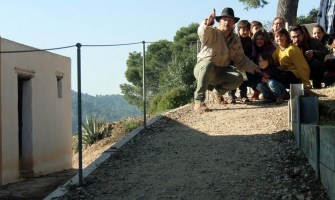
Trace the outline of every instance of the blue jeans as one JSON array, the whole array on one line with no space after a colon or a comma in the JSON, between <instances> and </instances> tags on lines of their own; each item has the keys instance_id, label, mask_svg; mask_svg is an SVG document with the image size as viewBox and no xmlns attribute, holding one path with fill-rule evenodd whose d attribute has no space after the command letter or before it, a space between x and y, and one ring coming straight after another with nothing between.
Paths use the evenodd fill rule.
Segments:
<instances>
[{"instance_id":1,"label":"blue jeans","mask_svg":"<svg viewBox=\"0 0 335 200\"><path fill-rule=\"evenodd\" d=\"M257 85L257 89L262 93L265 98L278 98L282 96L285 92L286 91L284 86L283 84L272 79L271 79L267 82L269 83L260 83Z\"/></svg>"}]
</instances>

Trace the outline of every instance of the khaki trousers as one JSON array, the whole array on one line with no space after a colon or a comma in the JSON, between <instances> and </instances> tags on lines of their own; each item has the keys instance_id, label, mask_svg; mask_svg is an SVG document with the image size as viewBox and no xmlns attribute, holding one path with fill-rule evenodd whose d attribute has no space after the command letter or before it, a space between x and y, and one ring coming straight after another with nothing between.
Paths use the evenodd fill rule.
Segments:
<instances>
[{"instance_id":1,"label":"khaki trousers","mask_svg":"<svg viewBox=\"0 0 335 200\"><path fill-rule=\"evenodd\" d=\"M225 94L227 91L235 89L239 87L243 82L243 78L241 74L233 68L229 67L220 67L216 66L210 61L203 60L196 64L194 71L194 75L197 81L197 86L196 90L194 94L195 103L199 103L204 102L205 98L205 93L209 85L214 85L215 87L213 91L221 95Z\"/></svg>"}]
</instances>

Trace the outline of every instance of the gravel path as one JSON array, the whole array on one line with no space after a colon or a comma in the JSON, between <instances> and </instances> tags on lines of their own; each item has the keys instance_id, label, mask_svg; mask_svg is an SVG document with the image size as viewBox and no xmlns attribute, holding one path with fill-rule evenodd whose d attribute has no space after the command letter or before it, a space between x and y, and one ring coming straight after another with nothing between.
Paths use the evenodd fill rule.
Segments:
<instances>
[{"instance_id":1,"label":"gravel path","mask_svg":"<svg viewBox=\"0 0 335 200\"><path fill-rule=\"evenodd\" d=\"M287 102L280 105L265 105L258 102L247 104L239 104L225 106L208 103L211 112L199 113L193 111L193 105L189 105L168 114L128 143L90 175L85 181L85 186L76 188L59 199L216 199L258 199L327 199L327 195L320 182L315 179L314 172L301 151L295 147L295 142L291 132L287 130Z\"/></svg>"}]
</instances>

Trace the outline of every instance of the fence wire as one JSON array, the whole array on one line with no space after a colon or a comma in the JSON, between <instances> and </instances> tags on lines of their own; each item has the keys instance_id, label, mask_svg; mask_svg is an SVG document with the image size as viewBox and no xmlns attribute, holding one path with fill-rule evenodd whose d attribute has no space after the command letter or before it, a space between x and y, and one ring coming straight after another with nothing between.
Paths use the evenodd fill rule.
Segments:
<instances>
[{"instance_id":1,"label":"fence wire","mask_svg":"<svg viewBox=\"0 0 335 200\"><path fill-rule=\"evenodd\" d=\"M74 47L77 45L73 45L71 46L59 47L55 48L43 49L27 50L23 51L0 51L0 53L18 53L33 52L47 51L56 50L70 48Z\"/></svg>"}]
</instances>

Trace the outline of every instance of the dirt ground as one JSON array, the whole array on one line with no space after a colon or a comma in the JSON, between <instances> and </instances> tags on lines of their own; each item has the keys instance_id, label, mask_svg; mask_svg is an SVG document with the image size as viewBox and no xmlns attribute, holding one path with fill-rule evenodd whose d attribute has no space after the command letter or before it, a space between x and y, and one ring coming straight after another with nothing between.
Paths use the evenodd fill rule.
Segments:
<instances>
[{"instance_id":1,"label":"dirt ground","mask_svg":"<svg viewBox=\"0 0 335 200\"><path fill-rule=\"evenodd\" d=\"M316 180L314 172L301 150L296 148L296 144L292 132L287 130L287 102L280 105L270 104L266 105L257 101L246 104L220 105L209 103L210 112L200 113L193 111L193 105L188 105L167 115L141 133L130 142L125 145L115 154L90 175L85 181L85 186L75 188L59 199L244 199L327 199L327 195L320 181ZM316 90L314 92L324 94L324 97L319 97L321 118L325 123L330 124L335 122L335 116L329 110L334 109L335 88ZM16 196L12 192L13 199L40 199L41 195L37 198L36 193L48 190L48 184L40 187L40 191L30 192L31 188L35 183L26 181L1 187L0 191L21 191L21 196ZM92 147L86 152L96 152L92 149L107 148L102 143ZM51 177L41 182L47 182L57 188ZM99 156L99 152L87 157L92 160ZM63 175L64 183L73 176ZM15 185L26 185L20 188ZM110 142L104 142L109 146Z\"/></svg>"},{"instance_id":2,"label":"dirt ground","mask_svg":"<svg viewBox=\"0 0 335 200\"><path fill-rule=\"evenodd\" d=\"M3 200L40 200L44 198L54 191L57 187L61 186L78 173L78 169L73 169L69 170L65 170L57 173L46 175L41 176L25 180L15 183L5 185L0 187L0 199Z\"/></svg>"},{"instance_id":3,"label":"dirt ground","mask_svg":"<svg viewBox=\"0 0 335 200\"><path fill-rule=\"evenodd\" d=\"M314 172L301 150L297 148L292 132L287 130L287 102L281 105L265 105L259 102L253 102L248 104L239 104L223 106L208 102L211 112L198 113L192 110L193 105L189 105L169 114L141 133L129 143L124 146L114 155L104 163L85 180L86 186L78 187L59 199L244 199L329 199L320 181L316 180ZM314 92L334 94L334 88ZM334 101L335 95L325 97L327 101Z\"/></svg>"}]
</instances>

